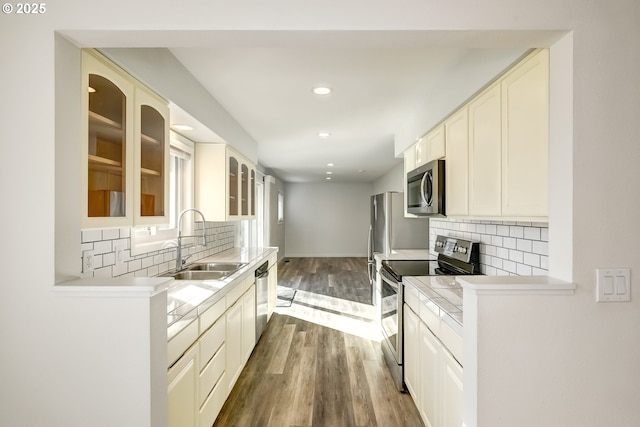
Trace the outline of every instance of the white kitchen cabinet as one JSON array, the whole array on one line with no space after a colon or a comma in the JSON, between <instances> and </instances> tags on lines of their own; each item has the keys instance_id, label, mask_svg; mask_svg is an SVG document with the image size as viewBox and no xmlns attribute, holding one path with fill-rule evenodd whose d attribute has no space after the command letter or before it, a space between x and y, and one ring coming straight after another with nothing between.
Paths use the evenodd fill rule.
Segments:
<instances>
[{"instance_id":1,"label":"white kitchen cabinet","mask_svg":"<svg viewBox=\"0 0 640 427\"><path fill-rule=\"evenodd\" d=\"M416 217L416 215L407 212L407 174L416 168L415 153L416 152L415 145L413 145L403 152L404 164L403 192L404 204L404 217Z\"/></svg>"},{"instance_id":2,"label":"white kitchen cabinet","mask_svg":"<svg viewBox=\"0 0 640 427\"><path fill-rule=\"evenodd\" d=\"M227 310L226 317L226 326L227 330L226 339L226 371L228 378L228 390L231 391L252 351L255 344L255 287L252 278L246 279L240 289L245 291L239 298L231 297L236 302Z\"/></svg>"},{"instance_id":3,"label":"white kitchen cabinet","mask_svg":"<svg viewBox=\"0 0 640 427\"><path fill-rule=\"evenodd\" d=\"M249 219L255 217L255 165L242 156L226 144L217 144L197 143L195 153L195 207L202 211L208 221L223 221Z\"/></svg>"},{"instance_id":4,"label":"white kitchen cabinet","mask_svg":"<svg viewBox=\"0 0 640 427\"><path fill-rule=\"evenodd\" d=\"M415 163L414 168L419 167L431 161L445 157L445 128L443 124L441 124L422 137L414 144L415 156Z\"/></svg>"},{"instance_id":5,"label":"white kitchen cabinet","mask_svg":"<svg viewBox=\"0 0 640 427\"><path fill-rule=\"evenodd\" d=\"M227 330L226 337L226 371L228 379L228 391L230 392L239 375L243 365L242 360L243 356L242 351L243 343L242 339L243 311L242 301L240 300L227 310L226 316L226 326Z\"/></svg>"},{"instance_id":6,"label":"white kitchen cabinet","mask_svg":"<svg viewBox=\"0 0 640 427\"><path fill-rule=\"evenodd\" d=\"M405 342L404 367L405 383L426 427L462 427L463 409L463 398L462 367L451 354L439 338L435 334L416 310L426 313L423 309L429 310L426 306L416 307L417 298L413 298L414 304L410 305L404 304L404 320ZM413 289L407 286L406 295L410 295Z\"/></svg>"},{"instance_id":7,"label":"white kitchen cabinet","mask_svg":"<svg viewBox=\"0 0 640 427\"><path fill-rule=\"evenodd\" d=\"M420 322L419 325L420 382L421 386L420 390L419 403L420 412L427 427L443 426L448 425L439 422L441 406L440 396L441 392L441 356L443 348L439 341L424 322Z\"/></svg>"},{"instance_id":8,"label":"white kitchen cabinet","mask_svg":"<svg viewBox=\"0 0 640 427\"><path fill-rule=\"evenodd\" d=\"M468 206L469 192L469 143L468 120L468 108L465 106L444 122L445 131L446 155L445 175L446 201L446 212L448 216L467 216L469 212Z\"/></svg>"},{"instance_id":9,"label":"white kitchen cabinet","mask_svg":"<svg viewBox=\"0 0 640 427\"><path fill-rule=\"evenodd\" d=\"M169 204L169 108L166 102L148 89L136 85L135 94L135 114L139 119L134 122L135 129L134 164L135 173L134 178L134 225L140 225L168 223Z\"/></svg>"},{"instance_id":10,"label":"white kitchen cabinet","mask_svg":"<svg viewBox=\"0 0 640 427\"><path fill-rule=\"evenodd\" d=\"M197 403L199 366L198 347L197 342L168 370L168 427L198 427L198 407Z\"/></svg>"},{"instance_id":11,"label":"white kitchen cabinet","mask_svg":"<svg viewBox=\"0 0 640 427\"><path fill-rule=\"evenodd\" d=\"M440 355L440 366L442 378L442 385L440 390L441 402L440 406L441 412L439 424L443 426L450 426L463 427L464 404L463 383L463 368L443 346Z\"/></svg>"},{"instance_id":12,"label":"white kitchen cabinet","mask_svg":"<svg viewBox=\"0 0 640 427\"><path fill-rule=\"evenodd\" d=\"M242 297L243 314L242 317L242 355L243 365L249 358L256 343L256 288L254 284Z\"/></svg>"},{"instance_id":13,"label":"white kitchen cabinet","mask_svg":"<svg viewBox=\"0 0 640 427\"><path fill-rule=\"evenodd\" d=\"M277 303L277 293L278 273L278 269L277 262L278 264L277 254L273 254L268 260L269 264L268 277L268 316L267 321L269 321L272 315L275 310Z\"/></svg>"},{"instance_id":14,"label":"white kitchen cabinet","mask_svg":"<svg viewBox=\"0 0 640 427\"><path fill-rule=\"evenodd\" d=\"M166 223L168 210L169 113L167 102L100 54L92 50L82 50L82 114L83 133L87 138L87 143L82 145L85 162L83 181L86 185L83 195L84 202L83 227L103 227Z\"/></svg>"},{"instance_id":15,"label":"white kitchen cabinet","mask_svg":"<svg viewBox=\"0 0 640 427\"><path fill-rule=\"evenodd\" d=\"M491 86L468 104L469 145L469 215L478 217L485 216L497 217L501 215L501 200L502 180L501 155L502 151L501 142L501 105L500 86L499 82Z\"/></svg>"},{"instance_id":16,"label":"white kitchen cabinet","mask_svg":"<svg viewBox=\"0 0 640 427\"><path fill-rule=\"evenodd\" d=\"M133 168L134 96L134 83L114 65L95 52L82 50L82 115L83 135L87 136L87 142L82 145L85 163L83 182L87 185L83 193L84 201L83 226L88 227L118 226L131 225L133 216L133 182L130 178Z\"/></svg>"},{"instance_id":17,"label":"white kitchen cabinet","mask_svg":"<svg viewBox=\"0 0 640 427\"><path fill-rule=\"evenodd\" d=\"M512 217L528 216L533 217L548 217L548 181L549 101L549 51L545 49L536 52L507 73L501 82L502 114L502 215Z\"/></svg>"},{"instance_id":18,"label":"white kitchen cabinet","mask_svg":"<svg viewBox=\"0 0 640 427\"><path fill-rule=\"evenodd\" d=\"M429 155L429 149L427 137L426 135L417 140L415 144L413 145L414 149L414 169L427 163L427 159Z\"/></svg>"},{"instance_id":19,"label":"white kitchen cabinet","mask_svg":"<svg viewBox=\"0 0 640 427\"><path fill-rule=\"evenodd\" d=\"M225 317L220 317L199 339L200 347L199 404L199 425L202 427L208 427L212 426L222 407L227 396L228 388L226 378L226 321Z\"/></svg>"},{"instance_id":20,"label":"white kitchen cabinet","mask_svg":"<svg viewBox=\"0 0 640 427\"><path fill-rule=\"evenodd\" d=\"M421 385L420 378L420 334L419 329L420 321L418 315L405 303L403 321L404 357L404 381L409 393L413 396L420 396L420 389Z\"/></svg>"}]
</instances>

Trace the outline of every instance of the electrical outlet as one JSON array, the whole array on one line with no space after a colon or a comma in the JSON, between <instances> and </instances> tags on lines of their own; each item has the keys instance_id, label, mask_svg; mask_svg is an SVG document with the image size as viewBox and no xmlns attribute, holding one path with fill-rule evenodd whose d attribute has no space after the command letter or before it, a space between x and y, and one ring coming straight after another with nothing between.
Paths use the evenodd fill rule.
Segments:
<instances>
[{"instance_id":1,"label":"electrical outlet","mask_svg":"<svg viewBox=\"0 0 640 427\"><path fill-rule=\"evenodd\" d=\"M91 250L85 250L87 251L83 251L82 264L82 272L85 273L93 272L94 268L93 251Z\"/></svg>"}]
</instances>

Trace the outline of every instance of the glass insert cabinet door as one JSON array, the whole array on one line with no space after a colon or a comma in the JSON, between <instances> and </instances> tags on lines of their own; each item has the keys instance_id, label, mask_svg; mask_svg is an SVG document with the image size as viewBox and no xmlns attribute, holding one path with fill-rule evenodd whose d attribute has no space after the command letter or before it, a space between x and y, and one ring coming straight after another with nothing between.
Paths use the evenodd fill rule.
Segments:
<instances>
[{"instance_id":1,"label":"glass insert cabinet door","mask_svg":"<svg viewBox=\"0 0 640 427\"><path fill-rule=\"evenodd\" d=\"M136 87L135 98L137 120L135 133L136 137L135 162L135 213L134 219L136 224L152 224L165 223L168 219L169 157L169 147L168 122L169 112L166 103L152 92L142 88Z\"/></svg>"},{"instance_id":2,"label":"glass insert cabinet door","mask_svg":"<svg viewBox=\"0 0 640 427\"><path fill-rule=\"evenodd\" d=\"M85 211L83 227L95 227L165 224L168 220L168 210L169 114L168 103L139 82L96 52L89 50L83 52L83 111L86 115L86 129L87 141L84 147L86 156L85 177Z\"/></svg>"},{"instance_id":3,"label":"glass insert cabinet door","mask_svg":"<svg viewBox=\"0 0 640 427\"><path fill-rule=\"evenodd\" d=\"M132 165L131 146L132 138L134 85L116 70L94 56L83 52L83 81L82 90L87 140L84 145L85 157L84 225L89 226L116 225L130 223L131 219L130 211L132 180L130 173Z\"/></svg>"},{"instance_id":4,"label":"glass insert cabinet door","mask_svg":"<svg viewBox=\"0 0 640 427\"><path fill-rule=\"evenodd\" d=\"M126 158L127 142L125 137L126 119L126 97L118 87L102 76L91 74L89 78L89 149L88 164L89 172L88 215L92 217L125 216L126 172Z\"/></svg>"},{"instance_id":5,"label":"glass insert cabinet door","mask_svg":"<svg viewBox=\"0 0 640 427\"><path fill-rule=\"evenodd\" d=\"M164 153L165 149L164 132L164 119L160 113L152 107L147 105L142 105L141 110L140 159L141 163L140 172L140 216L164 216Z\"/></svg>"}]
</instances>

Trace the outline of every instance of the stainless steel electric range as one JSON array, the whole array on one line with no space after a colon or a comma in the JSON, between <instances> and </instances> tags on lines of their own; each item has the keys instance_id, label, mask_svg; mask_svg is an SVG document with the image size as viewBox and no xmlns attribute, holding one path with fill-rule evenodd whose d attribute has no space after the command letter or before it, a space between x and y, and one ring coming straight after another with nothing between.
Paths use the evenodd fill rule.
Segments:
<instances>
[{"instance_id":1,"label":"stainless steel electric range","mask_svg":"<svg viewBox=\"0 0 640 427\"><path fill-rule=\"evenodd\" d=\"M467 240L442 236L437 236L434 249L438 254L437 259L417 260L389 260L383 261L380 271L382 284L380 297L381 305L382 347L386 362L397 386L400 391L407 391L404 384L403 365L404 358L403 349L403 305L404 301L402 280L403 276L461 275L480 274L479 257L479 243Z\"/></svg>"}]
</instances>

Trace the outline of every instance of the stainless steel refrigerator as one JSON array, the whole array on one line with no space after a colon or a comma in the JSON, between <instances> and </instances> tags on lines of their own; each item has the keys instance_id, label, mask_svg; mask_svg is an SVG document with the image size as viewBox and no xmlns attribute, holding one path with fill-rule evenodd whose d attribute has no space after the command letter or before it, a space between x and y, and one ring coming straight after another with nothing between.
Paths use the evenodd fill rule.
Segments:
<instances>
[{"instance_id":1,"label":"stainless steel refrigerator","mask_svg":"<svg viewBox=\"0 0 640 427\"><path fill-rule=\"evenodd\" d=\"M428 217L404 218L404 195L400 192L386 192L371 196L371 217L368 246L368 266L371 285L375 285L375 266L374 253L380 253L388 257L394 249L428 249L429 243L429 226Z\"/></svg>"}]
</instances>

